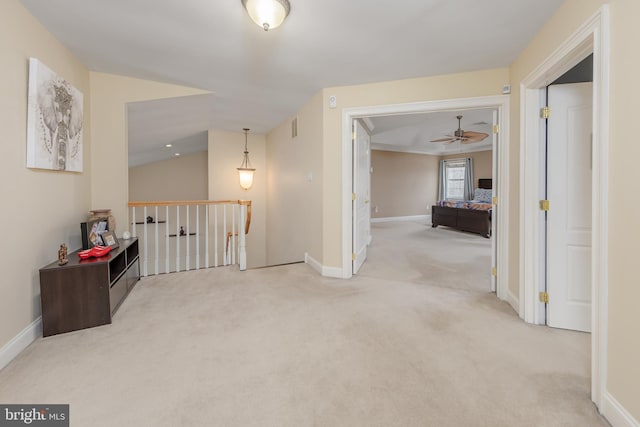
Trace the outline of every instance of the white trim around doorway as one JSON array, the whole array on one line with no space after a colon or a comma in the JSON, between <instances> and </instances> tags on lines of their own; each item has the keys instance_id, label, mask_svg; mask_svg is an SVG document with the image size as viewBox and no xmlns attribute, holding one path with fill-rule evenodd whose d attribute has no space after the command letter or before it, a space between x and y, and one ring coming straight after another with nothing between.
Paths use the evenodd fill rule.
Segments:
<instances>
[{"instance_id":1,"label":"white trim around doorway","mask_svg":"<svg viewBox=\"0 0 640 427\"><path fill-rule=\"evenodd\" d=\"M453 99L389 105L356 107L344 109L342 113L342 269L342 278L348 278L352 276L351 242L352 236L352 205L351 201L352 193L352 156L351 143L352 135L351 124L354 119L363 117L432 112L453 111L468 109L493 108L498 109L499 143L497 171L499 179L497 190L498 203L496 207L497 225L497 280L496 293L499 298L513 303L513 299L508 297L508 278L509 216L509 96L505 95Z\"/></svg>"},{"instance_id":2,"label":"white trim around doorway","mask_svg":"<svg viewBox=\"0 0 640 427\"><path fill-rule=\"evenodd\" d=\"M555 51L523 80L520 86L521 99L520 176L520 233L519 240L520 290L519 315L528 323L543 324L544 320L538 297L542 261L540 251L542 244L540 237L539 207L542 163L540 145L544 140L543 128L539 113L542 106L544 88L591 53L594 55L593 96L593 117L592 238L592 341L591 398L601 410L606 386L607 301L608 247L608 203L607 190L608 186L609 108L609 6L604 5Z\"/></svg>"}]
</instances>

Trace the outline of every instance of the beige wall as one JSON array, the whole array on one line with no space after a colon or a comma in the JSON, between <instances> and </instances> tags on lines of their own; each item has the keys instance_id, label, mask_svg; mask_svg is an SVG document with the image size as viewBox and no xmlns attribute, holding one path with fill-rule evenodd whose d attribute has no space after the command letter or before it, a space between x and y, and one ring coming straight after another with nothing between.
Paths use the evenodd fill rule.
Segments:
<instances>
[{"instance_id":1,"label":"beige wall","mask_svg":"<svg viewBox=\"0 0 640 427\"><path fill-rule=\"evenodd\" d=\"M640 176L637 160L640 156L640 146L635 139L627 137L635 131L640 110L640 81L638 74L640 63L636 42L640 39L640 28L636 22L640 14L640 3L636 0L611 1L612 33L611 66L610 157L609 226L609 317L608 388L612 395L640 422L640 325L640 287L637 268L640 237L640 228L633 225L637 222L637 214L640 210L640 200L634 196Z\"/></svg>"},{"instance_id":2,"label":"beige wall","mask_svg":"<svg viewBox=\"0 0 640 427\"><path fill-rule=\"evenodd\" d=\"M322 92L318 92L298 113L298 137L291 138L291 117L286 120L267 135L267 194L268 199L267 222L267 264L272 265L304 260L305 251L314 259L320 260L322 256L322 100Z\"/></svg>"},{"instance_id":3,"label":"beige wall","mask_svg":"<svg viewBox=\"0 0 640 427\"><path fill-rule=\"evenodd\" d=\"M443 159L467 158L469 157L473 159L474 177L474 188L478 188L478 179L492 178L493 151L489 150L490 151L485 151L466 153L453 154L440 157Z\"/></svg>"},{"instance_id":4,"label":"beige wall","mask_svg":"<svg viewBox=\"0 0 640 427\"><path fill-rule=\"evenodd\" d=\"M439 160L472 157L474 162L474 187L477 187L478 178L492 178L492 151L486 151L467 153L460 153L443 156L372 150L371 162L373 169L373 173L371 177L372 197L372 218L381 218L430 214L430 207L436 203L438 195L439 165ZM377 206L378 212L374 212Z\"/></svg>"},{"instance_id":5,"label":"beige wall","mask_svg":"<svg viewBox=\"0 0 640 427\"><path fill-rule=\"evenodd\" d=\"M633 226L640 206L640 201L634 196L639 173L636 163L640 155L640 145L627 136L633 134L640 106L640 81L637 75L640 63L635 41L640 40L640 28L636 22L640 12L640 3L636 0L611 0L610 123L609 183L608 256L609 261L608 294L608 315L607 390L636 420L640 420L640 335L640 312L638 305L640 289L636 267L638 251L637 244L640 240L640 229ZM598 0L567 0L510 68L511 80L513 92L511 102L511 139L510 164L512 181L511 185L510 228L510 291L518 295L518 231L519 223L518 200L520 100L519 84L533 69L547 57L605 2Z\"/></svg>"},{"instance_id":6,"label":"beige wall","mask_svg":"<svg viewBox=\"0 0 640 427\"><path fill-rule=\"evenodd\" d=\"M0 211L0 222L3 226L3 243L0 247L0 265L3 275L0 285L0 348L30 325L40 314L39 268L57 259L57 250L64 241L72 250L80 247L80 222L84 220L90 208L91 153L92 149L89 71L29 14L17 0L3 0L0 4L0 92L0 127L2 131L2 166L0 170L0 197L2 204ZM84 97L83 172L79 173L49 171L26 168L26 151L28 58L35 57L82 92Z\"/></svg>"},{"instance_id":7,"label":"beige wall","mask_svg":"<svg viewBox=\"0 0 640 427\"><path fill-rule=\"evenodd\" d=\"M126 122L127 118L126 107L127 103L148 100L203 94L208 92L196 89L116 75L91 72L91 100L92 122L91 137L93 141L91 187L91 208L110 208L119 225L126 223L129 216L127 205L128 198L128 147ZM119 236L125 230L118 227L116 232Z\"/></svg>"},{"instance_id":8,"label":"beige wall","mask_svg":"<svg viewBox=\"0 0 640 427\"><path fill-rule=\"evenodd\" d=\"M240 187L237 168L242 164L245 139L244 132L232 132L216 130L209 130L208 139L209 200L252 200L252 215L250 231L246 238L247 252L247 264L248 268L258 267L266 265L266 161L265 135L248 134L248 146L249 156L252 166L256 169L253 186L249 190L245 191Z\"/></svg>"},{"instance_id":9,"label":"beige wall","mask_svg":"<svg viewBox=\"0 0 640 427\"><path fill-rule=\"evenodd\" d=\"M353 86L329 88L323 90L323 167L326 172L323 179L323 254L322 265L342 269L342 113L344 108L394 104L447 99L500 95L504 84L509 83L509 70L504 68L472 72ZM337 108L333 109L329 108L328 99L330 95L337 96Z\"/></svg>"},{"instance_id":10,"label":"beige wall","mask_svg":"<svg viewBox=\"0 0 640 427\"><path fill-rule=\"evenodd\" d=\"M208 200L208 153L205 151L129 168L129 201L161 201Z\"/></svg>"},{"instance_id":11,"label":"beige wall","mask_svg":"<svg viewBox=\"0 0 640 427\"><path fill-rule=\"evenodd\" d=\"M371 177L371 192L372 218L382 218L431 214L431 206L437 202L439 157L431 155L372 150L371 163L373 170Z\"/></svg>"}]
</instances>

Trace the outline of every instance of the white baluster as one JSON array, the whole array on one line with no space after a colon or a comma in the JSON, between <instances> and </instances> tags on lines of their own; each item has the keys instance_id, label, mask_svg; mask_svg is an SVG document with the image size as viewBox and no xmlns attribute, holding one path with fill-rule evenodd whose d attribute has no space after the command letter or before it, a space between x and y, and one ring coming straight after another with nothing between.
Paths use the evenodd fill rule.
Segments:
<instances>
[{"instance_id":1,"label":"white baluster","mask_svg":"<svg viewBox=\"0 0 640 427\"><path fill-rule=\"evenodd\" d=\"M226 224L227 216L227 206L225 203L223 206L223 235L226 240L226 238L227 228ZM225 250L223 264L224 266L228 265L228 253L226 243L226 241L224 243L223 242Z\"/></svg>"},{"instance_id":2,"label":"white baluster","mask_svg":"<svg viewBox=\"0 0 640 427\"><path fill-rule=\"evenodd\" d=\"M233 204L231 205L232 211L232 219L231 242L231 264L235 264L236 262L236 208L237 204Z\"/></svg>"},{"instance_id":3,"label":"white baluster","mask_svg":"<svg viewBox=\"0 0 640 427\"><path fill-rule=\"evenodd\" d=\"M210 265L209 262L209 204L205 205L205 214L206 218L205 225L205 268L209 268Z\"/></svg>"},{"instance_id":4,"label":"white baluster","mask_svg":"<svg viewBox=\"0 0 640 427\"><path fill-rule=\"evenodd\" d=\"M190 270L190 207L188 204L186 207L186 223L185 227L186 239L186 252L185 269L186 271Z\"/></svg>"},{"instance_id":5,"label":"white baluster","mask_svg":"<svg viewBox=\"0 0 640 427\"><path fill-rule=\"evenodd\" d=\"M143 223L143 240L144 262L144 277L148 276L148 260L147 237L147 220L146 222L147 214L147 209L146 205L143 209L144 220Z\"/></svg>"},{"instance_id":6,"label":"white baluster","mask_svg":"<svg viewBox=\"0 0 640 427\"><path fill-rule=\"evenodd\" d=\"M155 209L155 231L155 246L154 269L154 274L157 275L159 274L159 233L158 226L159 228L158 222L159 224L158 211L158 207L156 204Z\"/></svg>"},{"instance_id":7,"label":"white baluster","mask_svg":"<svg viewBox=\"0 0 640 427\"><path fill-rule=\"evenodd\" d=\"M218 261L219 257L218 250L218 205L214 205L214 258L214 267L218 267Z\"/></svg>"},{"instance_id":8,"label":"white baluster","mask_svg":"<svg viewBox=\"0 0 640 427\"><path fill-rule=\"evenodd\" d=\"M180 220L179 206L176 206L176 240L176 267L175 271L178 272L180 271L180 237L179 228L180 228L179 224Z\"/></svg>"},{"instance_id":9,"label":"white baluster","mask_svg":"<svg viewBox=\"0 0 640 427\"><path fill-rule=\"evenodd\" d=\"M170 273L170 241L169 234L170 226L169 208L168 204L165 208L165 265L165 273Z\"/></svg>"},{"instance_id":10,"label":"white baluster","mask_svg":"<svg viewBox=\"0 0 640 427\"><path fill-rule=\"evenodd\" d=\"M200 247L199 242L200 244L199 214L200 210L200 206L196 204L196 269L200 269L200 252L199 254Z\"/></svg>"},{"instance_id":11,"label":"white baluster","mask_svg":"<svg viewBox=\"0 0 640 427\"><path fill-rule=\"evenodd\" d=\"M136 228L136 211L135 207L132 207L132 215L133 219L132 224L132 235L133 237L137 237Z\"/></svg>"},{"instance_id":12,"label":"white baluster","mask_svg":"<svg viewBox=\"0 0 640 427\"><path fill-rule=\"evenodd\" d=\"M247 207L246 205L240 205L239 236L239 267L240 271L245 271L247 267L246 246L246 242L245 227Z\"/></svg>"}]
</instances>

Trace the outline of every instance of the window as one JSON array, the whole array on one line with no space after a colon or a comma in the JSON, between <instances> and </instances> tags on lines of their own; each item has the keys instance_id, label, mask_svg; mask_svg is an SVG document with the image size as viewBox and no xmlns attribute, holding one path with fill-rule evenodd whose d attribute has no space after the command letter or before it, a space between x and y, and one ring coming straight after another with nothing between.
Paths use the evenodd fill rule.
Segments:
<instances>
[{"instance_id":1,"label":"window","mask_svg":"<svg viewBox=\"0 0 640 427\"><path fill-rule=\"evenodd\" d=\"M465 170L466 167L464 159L449 160L445 161L445 199L450 200L464 200Z\"/></svg>"}]
</instances>

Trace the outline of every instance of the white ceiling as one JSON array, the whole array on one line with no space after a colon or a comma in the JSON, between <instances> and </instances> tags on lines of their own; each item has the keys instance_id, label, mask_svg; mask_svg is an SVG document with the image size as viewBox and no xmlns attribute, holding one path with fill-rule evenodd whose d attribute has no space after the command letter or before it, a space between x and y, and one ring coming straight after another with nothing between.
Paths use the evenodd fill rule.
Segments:
<instances>
[{"instance_id":1,"label":"white ceiling","mask_svg":"<svg viewBox=\"0 0 640 427\"><path fill-rule=\"evenodd\" d=\"M492 139L493 109L475 109L471 110L450 111L375 117L370 117L364 122L370 128L372 149L438 155L492 150ZM431 142L432 140L442 138L453 134L458 128L457 115L462 115L461 128L465 131L483 132L489 135L486 139L476 143L464 144L457 142L447 144L440 142Z\"/></svg>"},{"instance_id":2,"label":"white ceiling","mask_svg":"<svg viewBox=\"0 0 640 427\"><path fill-rule=\"evenodd\" d=\"M202 126L235 131L248 127L257 133L266 133L297 111L314 93L323 88L508 66L564 0L401 0L394 2L363 0L291 0L291 13L281 27L266 33L251 21L238 0L20 0L34 15L91 70L185 85L212 91L213 96L193 100L195 106L206 107L198 111ZM173 119L166 133L174 132L178 140L193 137L197 120L183 111L169 106L172 101L146 103L146 109L172 110ZM163 135L164 122L148 122L141 125ZM177 135L181 119L192 122L181 135ZM138 139L128 141L137 150Z\"/></svg>"}]
</instances>

